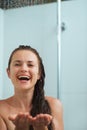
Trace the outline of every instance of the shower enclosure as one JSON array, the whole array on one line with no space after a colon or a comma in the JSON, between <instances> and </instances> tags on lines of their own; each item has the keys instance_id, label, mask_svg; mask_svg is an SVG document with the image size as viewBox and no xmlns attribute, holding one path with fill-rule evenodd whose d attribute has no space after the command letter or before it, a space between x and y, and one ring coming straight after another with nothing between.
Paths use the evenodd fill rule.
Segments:
<instances>
[{"instance_id":1,"label":"shower enclosure","mask_svg":"<svg viewBox=\"0 0 87 130\"><path fill-rule=\"evenodd\" d=\"M52 96L60 99L63 105L63 109L64 111L63 115L64 119L64 130L87 130L87 116L86 112L87 108L87 78L86 80L87 74L87 60L86 56L87 52L87 24L86 26L87 20L87 14L86 16L87 8L87 0L59 0L57 1L53 1L49 3L35 5L33 6L27 6L19 8L1 9L0 10L0 54L1 58L0 67L0 99L6 98L13 94L13 87L10 81L7 76L6 71L7 64L9 56L12 50L20 44L30 45L36 48L39 52L43 60L45 68L46 73L45 88L46 95Z\"/></svg>"}]
</instances>

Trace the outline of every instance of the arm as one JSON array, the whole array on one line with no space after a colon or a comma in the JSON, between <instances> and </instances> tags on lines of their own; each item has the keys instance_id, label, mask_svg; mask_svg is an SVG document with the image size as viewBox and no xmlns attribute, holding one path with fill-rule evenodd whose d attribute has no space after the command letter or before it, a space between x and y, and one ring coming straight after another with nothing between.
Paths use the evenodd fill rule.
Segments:
<instances>
[{"instance_id":1,"label":"arm","mask_svg":"<svg viewBox=\"0 0 87 130\"><path fill-rule=\"evenodd\" d=\"M58 99L50 97L48 97L47 100L48 101L51 108L52 116L51 116L47 114L46 118L45 119L45 114L43 114L37 115L41 117L38 118L37 116L34 118L37 120L33 122L35 123L33 126L35 125L34 130L48 130L47 125L48 127L48 125L52 120L53 130L64 130L63 117L63 108L61 103ZM42 120L41 118L42 116ZM39 122L38 120L39 118ZM38 123L38 127L37 125Z\"/></svg>"},{"instance_id":2,"label":"arm","mask_svg":"<svg viewBox=\"0 0 87 130\"><path fill-rule=\"evenodd\" d=\"M52 113L53 118L52 122L53 126L53 130L64 130L63 121L63 108L61 103L58 99L54 98L47 98L48 101L50 105Z\"/></svg>"},{"instance_id":3,"label":"arm","mask_svg":"<svg viewBox=\"0 0 87 130\"><path fill-rule=\"evenodd\" d=\"M41 114L38 116L42 115L39 119L36 115L35 120L33 118L33 124L34 122L33 126L35 126L34 129L35 130L48 130L47 125L48 127L48 124L52 121L53 130L64 130L63 117L63 111L62 102L61 104L60 100L56 99L57 98L48 97L46 98L49 103L49 104L51 108L52 116L51 116L47 114L47 116L48 117L44 118L45 116L45 114ZM42 120L41 122L41 118L42 116ZM38 126L36 125L39 124ZM43 120L44 119L44 122Z\"/></svg>"},{"instance_id":4,"label":"arm","mask_svg":"<svg viewBox=\"0 0 87 130\"><path fill-rule=\"evenodd\" d=\"M0 117L0 130L7 130L6 124L5 123L1 116Z\"/></svg>"},{"instance_id":5,"label":"arm","mask_svg":"<svg viewBox=\"0 0 87 130\"><path fill-rule=\"evenodd\" d=\"M27 130L29 129L29 125L32 125L34 129L35 130L48 130L47 125L48 127L48 123L49 125L52 120L53 130L64 130L63 125L63 110L61 102L57 99L53 98L47 98L48 101L50 105L52 113L52 116L51 116L48 114L40 114L35 117L30 116L28 112L27 114L25 113L20 113L17 115L9 117L9 118L13 123L16 127L16 129L14 130L25 130L23 129ZM6 129L0 129L1 130L8 130Z\"/></svg>"}]
</instances>

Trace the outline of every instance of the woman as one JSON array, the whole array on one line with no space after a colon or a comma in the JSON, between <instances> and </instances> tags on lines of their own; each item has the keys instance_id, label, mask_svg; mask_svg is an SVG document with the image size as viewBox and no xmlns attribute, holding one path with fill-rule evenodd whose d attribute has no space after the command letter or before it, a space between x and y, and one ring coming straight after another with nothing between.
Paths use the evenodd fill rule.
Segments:
<instances>
[{"instance_id":1,"label":"woman","mask_svg":"<svg viewBox=\"0 0 87 130\"><path fill-rule=\"evenodd\" d=\"M13 51L9 59L7 71L8 76L11 80L13 84L14 88L14 94L13 96L6 99L0 101L0 130L63 130L63 123L62 110L62 106L61 102L57 99L52 97L48 97L44 95L44 83L45 75L44 68L41 57L39 55L37 51L33 48L29 46L21 45Z\"/></svg>"}]
</instances>

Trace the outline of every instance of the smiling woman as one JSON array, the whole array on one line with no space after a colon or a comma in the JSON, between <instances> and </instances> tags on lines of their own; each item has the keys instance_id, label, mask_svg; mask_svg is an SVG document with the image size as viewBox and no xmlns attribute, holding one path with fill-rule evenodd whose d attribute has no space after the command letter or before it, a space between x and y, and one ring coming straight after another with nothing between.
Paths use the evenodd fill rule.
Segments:
<instances>
[{"instance_id":1,"label":"smiling woman","mask_svg":"<svg viewBox=\"0 0 87 130\"><path fill-rule=\"evenodd\" d=\"M62 105L59 99L58 99L51 97L45 96L44 90L45 74L44 66L42 60L37 51L37 50L29 46L21 45L19 47L14 50L13 51L9 59L8 66L7 70L8 76L11 80L13 84L14 88L14 95L6 99L2 100L0 100L0 130L63 130L63 115Z\"/></svg>"}]
</instances>

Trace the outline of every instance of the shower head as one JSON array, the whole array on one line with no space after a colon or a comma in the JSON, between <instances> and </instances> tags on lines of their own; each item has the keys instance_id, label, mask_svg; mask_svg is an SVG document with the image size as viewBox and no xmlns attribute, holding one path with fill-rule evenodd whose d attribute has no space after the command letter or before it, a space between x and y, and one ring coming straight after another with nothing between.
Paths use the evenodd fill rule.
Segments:
<instances>
[{"instance_id":1,"label":"shower head","mask_svg":"<svg viewBox=\"0 0 87 130\"><path fill-rule=\"evenodd\" d=\"M5 9L9 9L22 7L27 6L35 5L48 3L55 2L57 2L57 0L0 0L0 8Z\"/></svg>"}]
</instances>

